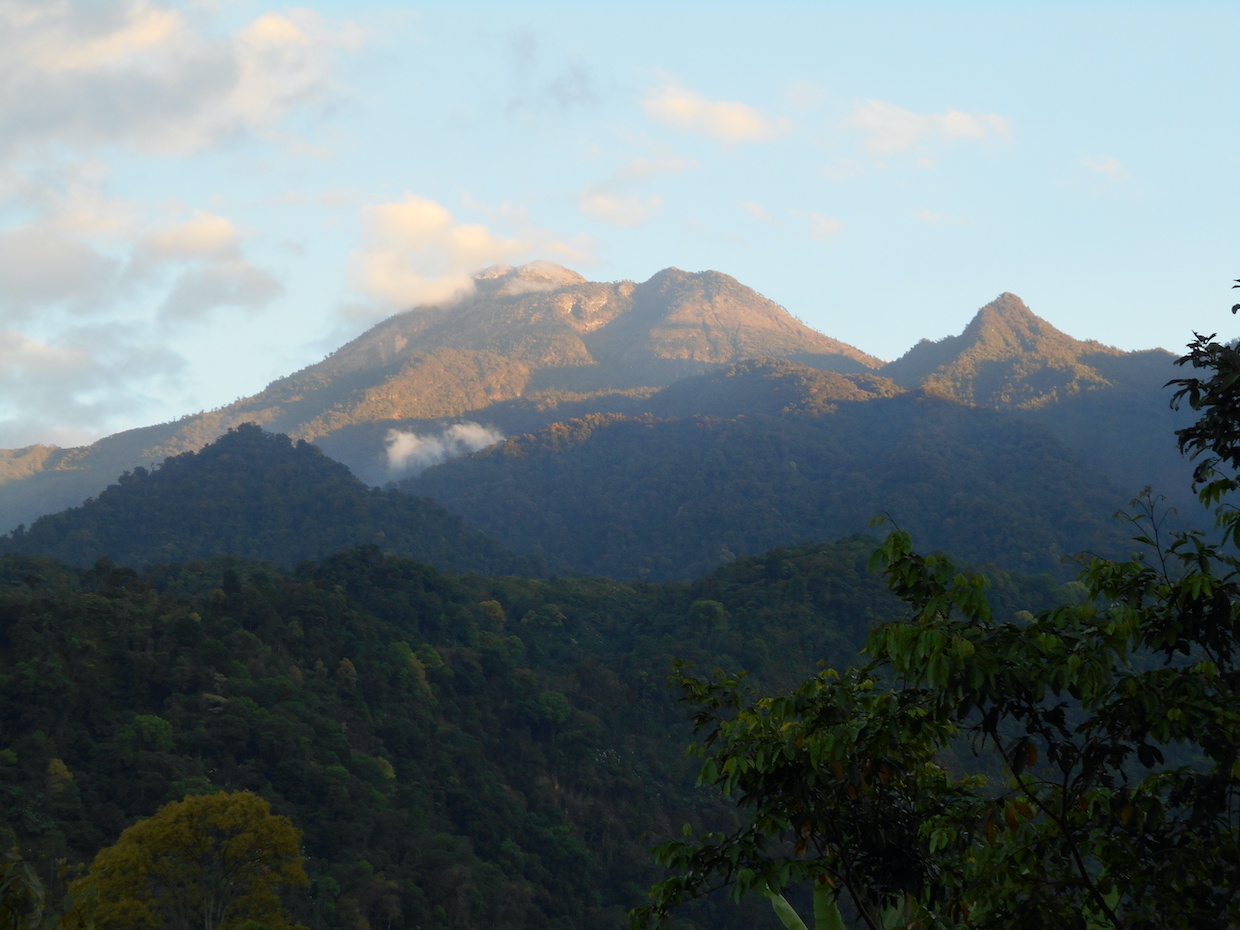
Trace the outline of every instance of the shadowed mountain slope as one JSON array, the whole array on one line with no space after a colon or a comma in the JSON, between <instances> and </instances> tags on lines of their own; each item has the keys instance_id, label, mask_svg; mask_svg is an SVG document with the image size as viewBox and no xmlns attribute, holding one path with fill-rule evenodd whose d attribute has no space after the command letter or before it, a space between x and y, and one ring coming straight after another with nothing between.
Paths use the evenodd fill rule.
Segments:
<instances>
[{"instance_id":1,"label":"shadowed mountain slope","mask_svg":"<svg viewBox=\"0 0 1240 930\"><path fill-rule=\"evenodd\" d=\"M1126 537L1109 516L1127 503L1124 494L1036 422L919 394L899 394L883 378L814 372L783 361L763 360L683 381L650 398L648 407L662 416L594 415L560 423L423 472L399 486L433 497L507 545L540 554L551 572L659 580L691 578L732 558L807 541L828 540L866 530L872 517L886 512L925 546L945 548L962 558L1024 571L1061 571L1061 560L1084 549L1113 551ZM708 416L686 414L697 396L712 398Z\"/></svg>"},{"instance_id":2,"label":"shadowed mountain slope","mask_svg":"<svg viewBox=\"0 0 1240 930\"><path fill-rule=\"evenodd\" d=\"M1196 512L1190 486L1191 471L1179 453L1173 433L1191 420L1191 411L1171 411L1165 383L1176 375L1175 356L1161 349L1130 353L1093 341L1076 340L1035 315L1017 296L1006 292L980 309L962 333L933 342L924 339L899 359L884 366L880 373L906 389L916 389L964 404L1016 411L1036 419L1133 497L1147 484L1184 512Z\"/></svg>"}]
</instances>

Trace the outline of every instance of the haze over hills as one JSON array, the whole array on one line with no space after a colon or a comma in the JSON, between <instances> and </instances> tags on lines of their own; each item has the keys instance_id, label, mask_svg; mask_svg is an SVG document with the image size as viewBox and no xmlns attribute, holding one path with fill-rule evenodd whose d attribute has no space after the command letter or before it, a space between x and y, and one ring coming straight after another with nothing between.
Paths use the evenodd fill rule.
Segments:
<instances>
[{"instance_id":1,"label":"haze over hills","mask_svg":"<svg viewBox=\"0 0 1240 930\"><path fill-rule=\"evenodd\" d=\"M476 293L452 306L418 308L387 319L319 362L225 408L111 436L85 448L61 449L43 446L0 452L0 531L96 495L122 472L199 448L246 421L314 443L372 485L399 477L388 444L395 436L437 436L452 424L481 424L457 451L473 449L500 434L534 432L556 422L607 412L632 416L651 413L656 390L758 356L805 364L838 380L832 389L818 388L818 398L846 392L842 377L864 395L919 389L962 404L1021 411L1033 416L1131 495L1148 483L1171 490L1184 484L1162 386L1174 372L1167 352L1127 353L1061 334L1008 293L982 309L961 335L915 345L904 357L888 364L806 327L785 310L724 274L666 269L645 282L595 283L553 263L539 262L517 268L492 268L476 277ZM677 416L711 412L719 405L707 397L724 383L684 388ZM671 405L674 391L657 402Z\"/></svg>"}]
</instances>

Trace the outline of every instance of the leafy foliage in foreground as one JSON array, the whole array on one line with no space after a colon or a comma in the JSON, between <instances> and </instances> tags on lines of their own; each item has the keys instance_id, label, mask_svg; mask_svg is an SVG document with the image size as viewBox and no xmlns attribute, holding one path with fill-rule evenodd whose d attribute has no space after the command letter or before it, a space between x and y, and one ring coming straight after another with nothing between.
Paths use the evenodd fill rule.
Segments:
<instances>
[{"instance_id":1,"label":"leafy foliage in foreground","mask_svg":"<svg viewBox=\"0 0 1240 930\"><path fill-rule=\"evenodd\" d=\"M1240 926L1240 560L1233 547L1240 511L1228 504L1240 455L1235 418L1240 352L1200 336L1182 361L1212 376L1179 379L1175 402L1186 399L1201 416L1178 436L1185 451L1203 458L1197 472L1203 504L1215 505L1222 543L1192 531L1162 538L1152 508L1134 518L1145 550L1127 562L1092 558L1079 576L1079 596L1019 623L996 618L981 578L913 550L908 533L894 532L876 556L891 589L909 607L907 620L879 625L868 638L868 664L821 673L784 696L751 699L735 677L680 680L702 741L701 783L718 786L752 815L744 827L664 844L655 855L676 874L652 889L653 904L633 914L639 928L717 884L731 885L735 897L804 884L845 901L860 924L878 930L894 909L905 927L1138 929ZM963 770L944 755L964 738L997 780Z\"/></svg>"}]
</instances>

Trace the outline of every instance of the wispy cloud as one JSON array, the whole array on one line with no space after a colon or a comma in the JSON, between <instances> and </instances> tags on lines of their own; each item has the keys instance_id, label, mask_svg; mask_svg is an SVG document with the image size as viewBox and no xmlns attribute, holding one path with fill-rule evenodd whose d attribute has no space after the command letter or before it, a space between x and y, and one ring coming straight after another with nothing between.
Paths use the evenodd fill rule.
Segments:
<instances>
[{"instance_id":1,"label":"wispy cloud","mask_svg":"<svg viewBox=\"0 0 1240 930\"><path fill-rule=\"evenodd\" d=\"M701 164L695 159L666 155L653 157L637 157L633 159L618 172L617 177L625 181L635 181L644 180L663 175L684 173L698 168Z\"/></svg>"},{"instance_id":2,"label":"wispy cloud","mask_svg":"<svg viewBox=\"0 0 1240 930\"><path fill-rule=\"evenodd\" d=\"M857 106L844 122L845 126L859 131L865 135L865 148L871 155L884 156L911 149L920 144L961 139L979 140L994 137L1006 138L1010 136L1010 123L1006 118L993 114L972 114L950 108L941 114L918 114L893 104L877 100L870 100Z\"/></svg>"},{"instance_id":3,"label":"wispy cloud","mask_svg":"<svg viewBox=\"0 0 1240 930\"><path fill-rule=\"evenodd\" d=\"M0 330L0 449L26 445L32 432L44 436L43 440L69 444L89 441L106 432L115 418L147 408L152 396L172 383L184 367L184 360L137 330L115 325L106 327L94 326L67 331L52 339L37 339L16 330ZM48 422L58 424L49 434Z\"/></svg>"},{"instance_id":4,"label":"wispy cloud","mask_svg":"<svg viewBox=\"0 0 1240 930\"><path fill-rule=\"evenodd\" d=\"M197 30L188 15L141 0L120 4L78 4L62 0L37 4L0 3L0 60L6 63L4 80L0 81L0 152L25 152L51 142L80 148L118 144L158 154L186 154L227 141L244 132L265 132L295 108L328 98L338 87L334 57L339 50L360 48L365 38L361 29L349 23L333 26L310 9L266 14L234 34L219 37Z\"/></svg>"},{"instance_id":5,"label":"wispy cloud","mask_svg":"<svg viewBox=\"0 0 1240 930\"><path fill-rule=\"evenodd\" d=\"M640 225L663 206L662 198L656 195L643 196L635 194L623 194L600 189L592 189L579 196L578 204L583 213L614 226L623 227L632 227Z\"/></svg>"},{"instance_id":6,"label":"wispy cloud","mask_svg":"<svg viewBox=\"0 0 1240 930\"><path fill-rule=\"evenodd\" d=\"M778 223L777 219L773 216L762 205L752 202L744 202L740 205L749 215L763 223L773 225Z\"/></svg>"},{"instance_id":7,"label":"wispy cloud","mask_svg":"<svg viewBox=\"0 0 1240 930\"><path fill-rule=\"evenodd\" d=\"M49 333L66 317L97 317L107 314L122 320L136 313L149 324L179 325L226 306L255 309L264 306L284 291L271 275L251 263L244 253L245 234L223 215L170 207L153 219L143 204L108 197L105 174L93 171L75 171L70 167L39 182L25 175L4 205L29 215L29 221L0 230L0 326L36 320ZM157 309L153 318L139 310L118 308L117 303L137 298ZM69 180L67 191L58 189L61 176Z\"/></svg>"},{"instance_id":8,"label":"wispy cloud","mask_svg":"<svg viewBox=\"0 0 1240 930\"><path fill-rule=\"evenodd\" d=\"M809 215L812 237L818 240L828 240L836 237L842 233L845 227L842 221L836 218L824 216L810 211Z\"/></svg>"},{"instance_id":9,"label":"wispy cloud","mask_svg":"<svg viewBox=\"0 0 1240 930\"><path fill-rule=\"evenodd\" d=\"M419 472L431 466L503 441L505 437L499 430L471 421L451 425L437 434L421 434L390 429L385 436L385 452L389 473L393 475L407 475Z\"/></svg>"},{"instance_id":10,"label":"wispy cloud","mask_svg":"<svg viewBox=\"0 0 1240 930\"><path fill-rule=\"evenodd\" d=\"M674 84L669 84L650 92L643 101L644 110L653 119L683 131L705 135L725 144L763 142L774 139L788 128L788 121L769 117L756 108L742 102L709 100L696 92Z\"/></svg>"},{"instance_id":11,"label":"wispy cloud","mask_svg":"<svg viewBox=\"0 0 1240 930\"><path fill-rule=\"evenodd\" d=\"M972 225L973 219L965 214L953 214L939 213L926 209L918 209L913 211L913 215L917 220L926 225L938 227Z\"/></svg>"},{"instance_id":12,"label":"wispy cloud","mask_svg":"<svg viewBox=\"0 0 1240 930\"><path fill-rule=\"evenodd\" d=\"M505 51L511 67L512 92L507 105L508 113L539 116L550 111L563 116L576 109L595 105L600 101L595 79L590 67L580 59L570 60L549 71L543 67L543 56L539 40L532 32L524 31L507 36Z\"/></svg>"},{"instance_id":13,"label":"wispy cloud","mask_svg":"<svg viewBox=\"0 0 1240 930\"><path fill-rule=\"evenodd\" d=\"M1115 180L1128 180L1131 176L1127 168L1115 157L1108 155L1087 157L1082 160L1082 165L1093 172Z\"/></svg>"},{"instance_id":14,"label":"wispy cloud","mask_svg":"<svg viewBox=\"0 0 1240 930\"><path fill-rule=\"evenodd\" d=\"M844 232L846 227L842 220L813 211L794 208L786 208L786 212L791 216L807 220L811 237L820 241L828 241L836 238Z\"/></svg>"}]
</instances>

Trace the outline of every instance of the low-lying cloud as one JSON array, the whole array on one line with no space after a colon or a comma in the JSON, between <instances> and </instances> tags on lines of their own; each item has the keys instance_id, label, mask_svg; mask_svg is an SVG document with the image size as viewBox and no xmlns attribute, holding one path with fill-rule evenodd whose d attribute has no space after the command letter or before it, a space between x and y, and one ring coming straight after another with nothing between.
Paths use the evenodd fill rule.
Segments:
<instances>
[{"instance_id":1,"label":"low-lying cloud","mask_svg":"<svg viewBox=\"0 0 1240 930\"><path fill-rule=\"evenodd\" d=\"M431 466L502 441L505 437L499 430L473 422L453 424L436 435L425 435L391 429L387 432L385 452L389 473L394 476L413 474Z\"/></svg>"}]
</instances>

